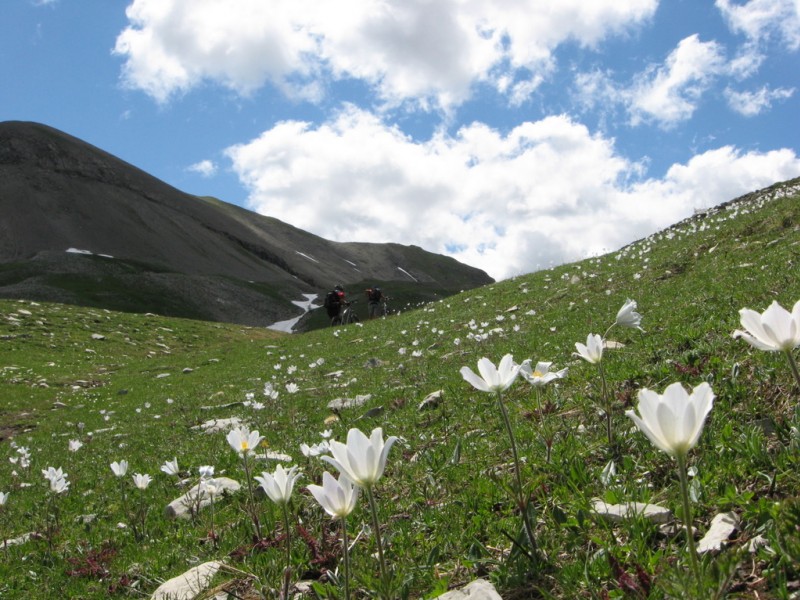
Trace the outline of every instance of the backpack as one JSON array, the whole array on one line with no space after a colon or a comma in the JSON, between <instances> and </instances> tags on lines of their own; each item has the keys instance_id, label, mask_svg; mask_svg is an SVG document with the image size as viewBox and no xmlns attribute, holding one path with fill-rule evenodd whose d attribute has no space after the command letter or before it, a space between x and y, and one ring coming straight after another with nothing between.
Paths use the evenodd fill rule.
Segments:
<instances>
[{"instance_id":1,"label":"backpack","mask_svg":"<svg viewBox=\"0 0 800 600\"><path fill-rule=\"evenodd\" d=\"M330 308L339 305L340 302L337 292L332 290L327 293L324 300L324 308Z\"/></svg>"},{"instance_id":2,"label":"backpack","mask_svg":"<svg viewBox=\"0 0 800 600\"><path fill-rule=\"evenodd\" d=\"M368 300L372 302L380 302L382 294L380 290L378 289L373 288L369 290L368 295Z\"/></svg>"}]
</instances>

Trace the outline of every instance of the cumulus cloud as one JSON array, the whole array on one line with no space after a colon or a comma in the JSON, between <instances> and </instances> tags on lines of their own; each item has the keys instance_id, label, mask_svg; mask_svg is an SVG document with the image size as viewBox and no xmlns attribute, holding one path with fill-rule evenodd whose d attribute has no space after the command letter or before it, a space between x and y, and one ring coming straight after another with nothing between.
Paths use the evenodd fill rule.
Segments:
<instances>
[{"instance_id":1,"label":"cumulus cloud","mask_svg":"<svg viewBox=\"0 0 800 600\"><path fill-rule=\"evenodd\" d=\"M498 279L618 248L692 214L693 209L707 207L800 173L800 161L791 150L745 154L729 146L694 157L685 165L674 165L662 180L640 180L641 166L617 154L612 140L591 133L587 128L564 115L523 123L504 134L479 122L463 127L454 135L437 134L424 143L412 140L395 127L383 123L377 115L350 106L322 126L296 121L281 122L250 142L230 147L227 152L239 177L249 190L249 207L322 236L339 241L400 241L449 255L483 269Z\"/></svg>"},{"instance_id":2,"label":"cumulus cloud","mask_svg":"<svg viewBox=\"0 0 800 600\"><path fill-rule=\"evenodd\" d=\"M702 95L709 87L714 78L724 71L725 61L721 47L714 41L702 42L696 34L683 39L669 56L663 66L654 69L642 75L631 90L630 107L633 125L644 121L653 120L667 127L672 126L691 117Z\"/></svg>"},{"instance_id":3,"label":"cumulus cloud","mask_svg":"<svg viewBox=\"0 0 800 600\"><path fill-rule=\"evenodd\" d=\"M773 101L785 100L793 96L795 89L779 88L772 90L768 86L764 86L759 89L754 91L744 91L738 92L729 88L724 91L729 105L734 111L744 116L755 116L770 108Z\"/></svg>"},{"instance_id":4,"label":"cumulus cloud","mask_svg":"<svg viewBox=\"0 0 800 600\"><path fill-rule=\"evenodd\" d=\"M790 50L800 50L800 4L795 0L751 0L743 4L736 3L731 0L716 0L715 4L733 32L743 33L749 40L758 43L772 39L784 44Z\"/></svg>"},{"instance_id":5,"label":"cumulus cloud","mask_svg":"<svg viewBox=\"0 0 800 600\"><path fill-rule=\"evenodd\" d=\"M115 52L124 57L123 82L164 102L210 80L245 95L270 82L289 95L319 101L329 80L354 78L365 82L389 105L410 101L424 107L445 108L456 106L470 97L476 84L489 84L518 104L554 69L553 51L568 40L592 47L610 36L622 34L647 22L655 13L658 0L593 0L507 0L500 5L489 0L410 0L318 2L310 0L133 0L126 12L130 24L116 39Z\"/></svg>"},{"instance_id":6,"label":"cumulus cloud","mask_svg":"<svg viewBox=\"0 0 800 600\"><path fill-rule=\"evenodd\" d=\"M187 167L188 171L196 173L206 178L212 177L217 171L217 165L212 161L207 159L198 162Z\"/></svg>"}]
</instances>

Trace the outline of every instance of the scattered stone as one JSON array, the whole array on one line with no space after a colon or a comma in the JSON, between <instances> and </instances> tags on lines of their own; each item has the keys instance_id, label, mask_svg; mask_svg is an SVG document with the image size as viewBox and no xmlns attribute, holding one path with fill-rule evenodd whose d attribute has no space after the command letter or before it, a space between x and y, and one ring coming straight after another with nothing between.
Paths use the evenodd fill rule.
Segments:
<instances>
[{"instance_id":1,"label":"scattered stone","mask_svg":"<svg viewBox=\"0 0 800 600\"><path fill-rule=\"evenodd\" d=\"M94 340L105 340L106 338L104 335L95 333L91 335L91 338Z\"/></svg>"},{"instance_id":2,"label":"scattered stone","mask_svg":"<svg viewBox=\"0 0 800 600\"><path fill-rule=\"evenodd\" d=\"M335 411L362 406L362 405L372 398L372 394L366 394L364 395L357 395L354 399L342 398L337 398L329 402L327 406L330 409Z\"/></svg>"},{"instance_id":3,"label":"scattered stone","mask_svg":"<svg viewBox=\"0 0 800 600\"><path fill-rule=\"evenodd\" d=\"M53 404L53 408L56 409L62 408L66 408L68 405L60 401L55 401Z\"/></svg>"},{"instance_id":4,"label":"scattered stone","mask_svg":"<svg viewBox=\"0 0 800 600\"><path fill-rule=\"evenodd\" d=\"M423 411L421 410L431 409L435 408L439 406L442 400L443 396L443 390L438 390L427 395L419 405L417 410Z\"/></svg>"},{"instance_id":5,"label":"scattered stone","mask_svg":"<svg viewBox=\"0 0 800 600\"><path fill-rule=\"evenodd\" d=\"M337 371L331 372L326 374L325 377L334 378L336 379L340 377L344 374L344 370L339 370Z\"/></svg>"},{"instance_id":6,"label":"scattered stone","mask_svg":"<svg viewBox=\"0 0 800 600\"><path fill-rule=\"evenodd\" d=\"M476 579L465 587L459 590L454 590L438 596L439 600L502 600L502 598L498 593L493 585L487 581L482 579Z\"/></svg>"},{"instance_id":7,"label":"scattered stone","mask_svg":"<svg viewBox=\"0 0 800 600\"><path fill-rule=\"evenodd\" d=\"M207 434L212 434L222 432L227 432L243 425L243 421L237 417L231 417L233 418L216 419L212 419L191 428L193 430L201 430Z\"/></svg>"},{"instance_id":8,"label":"scattered stone","mask_svg":"<svg viewBox=\"0 0 800 600\"><path fill-rule=\"evenodd\" d=\"M378 407L374 407L368 410L363 414L356 418L356 422L364 419L375 418L381 415L384 411L384 407L379 405Z\"/></svg>"},{"instance_id":9,"label":"scattered stone","mask_svg":"<svg viewBox=\"0 0 800 600\"><path fill-rule=\"evenodd\" d=\"M697 553L702 554L712 551L717 551L721 550L729 538L738 529L739 520L736 514L731 512L717 514L713 519L707 532L697 545Z\"/></svg>"},{"instance_id":10,"label":"scattered stone","mask_svg":"<svg viewBox=\"0 0 800 600\"><path fill-rule=\"evenodd\" d=\"M182 370L182 373L187 374L192 373L194 369L187 367Z\"/></svg>"},{"instance_id":11,"label":"scattered stone","mask_svg":"<svg viewBox=\"0 0 800 600\"><path fill-rule=\"evenodd\" d=\"M192 600L209 587L211 581L223 565L220 561L209 561L193 568L180 575L165 582L153 593L150 600Z\"/></svg>"},{"instance_id":12,"label":"scattered stone","mask_svg":"<svg viewBox=\"0 0 800 600\"><path fill-rule=\"evenodd\" d=\"M215 405L201 406L200 410L210 411L211 410L225 409L230 408L244 406L244 401L237 401L221 405Z\"/></svg>"},{"instance_id":13,"label":"scattered stone","mask_svg":"<svg viewBox=\"0 0 800 600\"><path fill-rule=\"evenodd\" d=\"M611 340L605 340L603 343L603 347L607 349L620 349L625 347L625 344L623 343Z\"/></svg>"},{"instance_id":14,"label":"scattered stone","mask_svg":"<svg viewBox=\"0 0 800 600\"><path fill-rule=\"evenodd\" d=\"M620 522L626 519L638 517L642 517L654 523L665 523L673 519L673 513L668 509L654 504L650 504L635 502L631 502L623 504L608 504L601 500L597 499L593 502L592 507L595 513L613 522Z\"/></svg>"},{"instance_id":15,"label":"scattered stone","mask_svg":"<svg viewBox=\"0 0 800 600\"><path fill-rule=\"evenodd\" d=\"M369 358L365 364L365 368L373 368L382 366L385 362L380 359L376 358Z\"/></svg>"},{"instance_id":16,"label":"scattered stone","mask_svg":"<svg viewBox=\"0 0 800 600\"><path fill-rule=\"evenodd\" d=\"M196 512L211 505L211 498L198 484L194 486L183 495L169 503L164 510L165 517L172 519L178 518L185 519L190 518L193 507ZM219 501L219 497L224 494L238 492L242 485L236 481L226 477L217 477L213 479L218 490L215 502Z\"/></svg>"},{"instance_id":17,"label":"scattered stone","mask_svg":"<svg viewBox=\"0 0 800 600\"><path fill-rule=\"evenodd\" d=\"M161 374L156 375L156 379L158 379L165 378L170 376L170 373L159 373Z\"/></svg>"},{"instance_id":18,"label":"scattered stone","mask_svg":"<svg viewBox=\"0 0 800 600\"><path fill-rule=\"evenodd\" d=\"M746 547L747 551L751 554L757 552L758 549L763 547L769 554L774 554L774 550L769 546L768 541L764 536L760 535L750 539Z\"/></svg>"},{"instance_id":19,"label":"scattered stone","mask_svg":"<svg viewBox=\"0 0 800 600\"><path fill-rule=\"evenodd\" d=\"M75 521L81 524L86 525L90 524L96 520L96 514L88 514L86 515L78 515L75 519Z\"/></svg>"},{"instance_id":20,"label":"scattered stone","mask_svg":"<svg viewBox=\"0 0 800 600\"><path fill-rule=\"evenodd\" d=\"M15 538L3 540L1 545L10 546L20 545L29 541L37 537L37 535L33 532L29 532Z\"/></svg>"},{"instance_id":21,"label":"scattered stone","mask_svg":"<svg viewBox=\"0 0 800 600\"><path fill-rule=\"evenodd\" d=\"M263 454L254 454L255 459L268 460L275 460L283 462L292 462L293 458L289 455L268 450Z\"/></svg>"}]
</instances>

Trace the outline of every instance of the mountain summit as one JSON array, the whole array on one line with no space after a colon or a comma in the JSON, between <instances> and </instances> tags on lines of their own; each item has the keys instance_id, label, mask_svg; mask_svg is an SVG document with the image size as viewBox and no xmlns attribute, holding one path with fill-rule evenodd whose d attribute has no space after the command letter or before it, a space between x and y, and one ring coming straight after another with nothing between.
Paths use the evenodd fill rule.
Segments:
<instances>
[{"instance_id":1,"label":"mountain summit","mask_svg":"<svg viewBox=\"0 0 800 600\"><path fill-rule=\"evenodd\" d=\"M417 290L422 298L439 297L493 282L485 272L411 245L332 242L279 221L212 198L188 195L110 154L65 133L42 124L10 121L0 123L0 297L50 301L263 326L298 314L294 302L306 294L322 294L335 284L359 286L374 282Z\"/></svg>"}]
</instances>

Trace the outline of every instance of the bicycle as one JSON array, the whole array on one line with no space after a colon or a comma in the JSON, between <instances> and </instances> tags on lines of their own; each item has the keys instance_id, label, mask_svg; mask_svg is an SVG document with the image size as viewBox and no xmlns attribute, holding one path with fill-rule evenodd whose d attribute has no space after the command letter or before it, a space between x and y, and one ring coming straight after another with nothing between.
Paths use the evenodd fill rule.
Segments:
<instances>
[{"instance_id":1,"label":"bicycle","mask_svg":"<svg viewBox=\"0 0 800 600\"><path fill-rule=\"evenodd\" d=\"M331 326L341 325L345 325L353 323L358 323L360 320L352 306L356 301L352 301L345 304L343 308L338 315L334 316L331 320Z\"/></svg>"}]
</instances>

